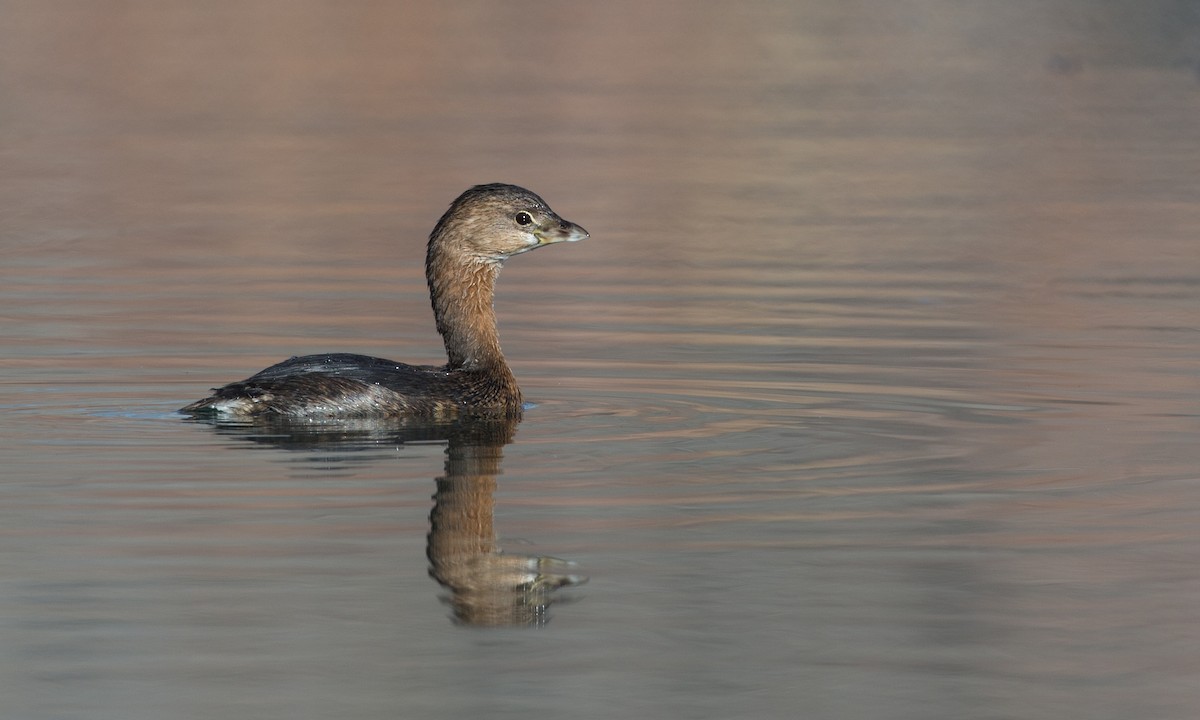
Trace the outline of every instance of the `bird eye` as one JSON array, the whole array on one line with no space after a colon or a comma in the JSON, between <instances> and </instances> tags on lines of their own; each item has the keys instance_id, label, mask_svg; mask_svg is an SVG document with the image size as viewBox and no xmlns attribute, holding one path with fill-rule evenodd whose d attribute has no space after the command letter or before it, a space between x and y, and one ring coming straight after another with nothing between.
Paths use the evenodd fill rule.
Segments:
<instances>
[{"instance_id":1,"label":"bird eye","mask_svg":"<svg viewBox=\"0 0 1200 720\"><path fill-rule=\"evenodd\" d=\"M515 216L515 220L518 225L525 226L530 225L533 221L532 216L528 212L520 211Z\"/></svg>"}]
</instances>

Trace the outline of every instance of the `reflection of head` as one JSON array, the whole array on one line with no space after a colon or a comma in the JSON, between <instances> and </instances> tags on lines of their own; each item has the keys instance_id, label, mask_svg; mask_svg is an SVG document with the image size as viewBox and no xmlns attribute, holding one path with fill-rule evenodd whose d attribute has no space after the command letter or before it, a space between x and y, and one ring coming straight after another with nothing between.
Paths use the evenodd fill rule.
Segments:
<instances>
[{"instance_id":1,"label":"reflection of head","mask_svg":"<svg viewBox=\"0 0 1200 720\"><path fill-rule=\"evenodd\" d=\"M565 573L571 563L555 558L505 554L501 552L436 559L432 554L434 543L431 533L431 576L452 592L446 600L453 609L454 619L462 624L493 627L526 625L541 626L548 621L548 609L555 600L555 589L586 583L587 577Z\"/></svg>"}]
</instances>

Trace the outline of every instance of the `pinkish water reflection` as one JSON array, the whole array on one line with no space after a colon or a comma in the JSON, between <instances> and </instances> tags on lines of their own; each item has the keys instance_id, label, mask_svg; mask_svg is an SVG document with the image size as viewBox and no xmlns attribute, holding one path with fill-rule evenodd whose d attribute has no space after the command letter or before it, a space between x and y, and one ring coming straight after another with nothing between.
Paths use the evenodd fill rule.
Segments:
<instances>
[{"instance_id":1,"label":"pinkish water reflection","mask_svg":"<svg viewBox=\"0 0 1200 720\"><path fill-rule=\"evenodd\" d=\"M739 3L398 5L94 3L7 3L0 34L3 359L0 506L0 689L7 715L23 718L583 717L803 717L1190 718L1197 714L1200 418L1200 259L1196 135L1198 19L1180 3L941 4ZM587 243L515 259L502 274L497 305L506 351L535 409L481 469L496 489L477 498L481 547L575 561L592 582L569 590L542 631L465 629L452 623L427 559L434 478L446 475L446 445L366 432L301 447L184 422L170 412L208 389L293 354L335 349L433 363L441 354L421 276L423 239L447 202L468 184L499 180L527 185L594 233Z\"/></svg>"}]
</instances>

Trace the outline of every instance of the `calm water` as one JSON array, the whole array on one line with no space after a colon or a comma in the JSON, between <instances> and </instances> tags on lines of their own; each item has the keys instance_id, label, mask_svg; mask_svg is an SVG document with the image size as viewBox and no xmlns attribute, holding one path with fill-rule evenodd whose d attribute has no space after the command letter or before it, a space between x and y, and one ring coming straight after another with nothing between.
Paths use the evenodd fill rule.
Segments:
<instances>
[{"instance_id":1,"label":"calm water","mask_svg":"<svg viewBox=\"0 0 1200 720\"><path fill-rule=\"evenodd\" d=\"M1200 11L1186 2L489 4L96 3L4 2L0 36L0 464L0 717L20 720L208 718L1180 718L1200 716L1200 129ZM518 427L409 428L367 423L296 431L212 427L178 417L173 409L289 355L337 349L433 363L441 356L422 279L423 239L448 202L469 184L501 180L530 186L594 237L511 260L496 300L506 351L533 407Z\"/></svg>"}]
</instances>

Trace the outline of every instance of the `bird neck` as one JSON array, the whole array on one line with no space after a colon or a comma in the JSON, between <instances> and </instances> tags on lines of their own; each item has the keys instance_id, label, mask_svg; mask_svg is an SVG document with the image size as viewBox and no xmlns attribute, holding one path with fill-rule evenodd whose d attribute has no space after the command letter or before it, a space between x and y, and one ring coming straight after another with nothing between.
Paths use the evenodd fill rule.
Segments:
<instances>
[{"instance_id":1,"label":"bird neck","mask_svg":"<svg viewBox=\"0 0 1200 720\"><path fill-rule=\"evenodd\" d=\"M451 370L492 370L511 375L501 350L493 304L495 281L500 269L499 263L449 253L437 243L431 243L427 257L427 276L437 328L443 338Z\"/></svg>"}]
</instances>

